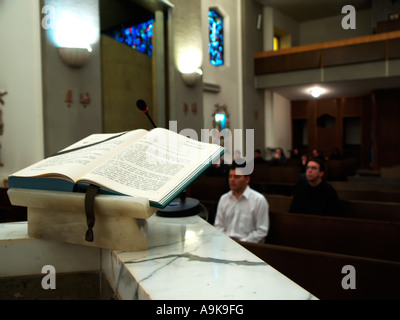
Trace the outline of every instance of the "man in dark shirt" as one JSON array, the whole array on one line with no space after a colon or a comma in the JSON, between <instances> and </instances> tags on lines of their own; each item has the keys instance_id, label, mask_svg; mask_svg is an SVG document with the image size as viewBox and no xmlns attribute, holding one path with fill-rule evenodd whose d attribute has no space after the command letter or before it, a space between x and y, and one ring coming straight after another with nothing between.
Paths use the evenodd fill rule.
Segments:
<instances>
[{"instance_id":1,"label":"man in dark shirt","mask_svg":"<svg viewBox=\"0 0 400 320\"><path fill-rule=\"evenodd\" d=\"M302 183L297 186L294 195L289 211L289 212L296 213L313 214L331 216L340 216L340 211L338 195L334 188L323 180L324 170L324 162L318 159L312 158L307 162L306 173L306 177L307 181Z\"/></svg>"}]
</instances>

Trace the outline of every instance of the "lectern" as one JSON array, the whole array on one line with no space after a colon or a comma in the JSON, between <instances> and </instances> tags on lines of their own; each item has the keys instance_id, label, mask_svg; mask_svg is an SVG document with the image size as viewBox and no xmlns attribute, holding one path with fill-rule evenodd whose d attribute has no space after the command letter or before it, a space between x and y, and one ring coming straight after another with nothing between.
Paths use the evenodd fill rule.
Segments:
<instances>
[{"instance_id":1,"label":"lectern","mask_svg":"<svg viewBox=\"0 0 400 320\"><path fill-rule=\"evenodd\" d=\"M80 193L23 189L8 189L8 195L13 205L27 207L28 217L28 235L34 238L54 240L69 243L96 247L124 251L137 251L149 249L146 234L147 224L146 219L150 217L156 212L157 208L150 207L148 199L124 196L98 194L94 200L94 208L95 222L93 228L93 241L87 241L84 236L88 228L85 207L85 193Z\"/></svg>"}]
</instances>

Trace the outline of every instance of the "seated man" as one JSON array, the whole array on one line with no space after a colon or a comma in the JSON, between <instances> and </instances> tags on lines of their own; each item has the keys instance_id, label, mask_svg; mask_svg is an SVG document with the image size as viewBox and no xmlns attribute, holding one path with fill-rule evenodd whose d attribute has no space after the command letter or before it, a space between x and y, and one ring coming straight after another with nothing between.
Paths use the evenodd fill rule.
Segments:
<instances>
[{"instance_id":1,"label":"seated man","mask_svg":"<svg viewBox=\"0 0 400 320\"><path fill-rule=\"evenodd\" d=\"M261 194L249 187L250 175L243 175L243 169L247 164L238 165L234 163L230 169L229 174L229 183L230 191L222 195L218 204L214 226L232 238L236 240L248 242L256 242L263 243L268 233L269 227L269 206L265 197Z\"/></svg>"},{"instance_id":2,"label":"seated man","mask_svg":"<svg viewBox=\"0 0 400 320\"><path fill-rule=\"evenodd\" d=\"M261 151L260 149L256 149L254 152L254 164L260 164L267 163L267 161L263 158L262 157Z\"/></svg>"},{"instance_id":3,"label":"seated man","mask_svg":"<svg viewBox=\"0 0 400 320\"><path fill-rule=\"evenodd\" d=\"M323 178L325 167L323 161L312 157L307 163L306 170L306 181L299 184L296 188L289 212L296 213L313 214L331 216L340 216L339 199L336 190L329 184L324 181Z\"/></svg>"}]
</instances>

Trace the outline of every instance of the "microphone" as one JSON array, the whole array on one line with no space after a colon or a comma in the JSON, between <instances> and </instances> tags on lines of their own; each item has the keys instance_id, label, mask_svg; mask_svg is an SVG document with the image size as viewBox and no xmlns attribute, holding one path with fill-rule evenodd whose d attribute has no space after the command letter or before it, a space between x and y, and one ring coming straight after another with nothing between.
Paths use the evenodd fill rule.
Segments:
<instances>
[{"instance_id":1,"label":"microphone","mask_svg":"<svg viewBox=\"0 0 400 320\"><path fill-rule=\"evenodd\" d=\"M140 111L146 115L153 126L154 128L158 128L157 127L148 113L148 108L145 101L141 99L139 99L138 101L137 99L136 105Z\"/></svg>"}]
</instances>

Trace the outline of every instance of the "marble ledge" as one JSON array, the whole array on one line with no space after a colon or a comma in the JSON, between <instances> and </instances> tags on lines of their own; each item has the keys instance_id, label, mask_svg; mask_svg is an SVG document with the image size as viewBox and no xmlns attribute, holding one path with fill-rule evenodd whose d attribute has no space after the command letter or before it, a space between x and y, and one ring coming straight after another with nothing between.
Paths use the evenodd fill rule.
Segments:
<instances>
[{"instance_id":1,"label":"marble ledge","mask_svg":"<svg viewBox=\"0 0 400 320\"><path fill-rule=\"evenodd\" d=\"M5 240L25 244L30 251L37 251L36 255L32 253L28 259L39 266L37 260L39 255L58 255L58 265L68 271L83 271L77 269L101 269L119 299L162 300L313 300L318 299L308 292L199 217L195 216L182 218L165 218L154 215L146 220L144 228L149 245L149 250L132 252L116 251L63 243L54 241L32 239L27 236L27 222L0 224L0 251L4 250ZM0 276L4 275L4 267L9 274L16 267L8 266L4 258L0 266ZM24 248L20 246L12 249L15 256L22 256ZM40 262L50 264L56 261L51 259ZM36 243L36 247L30 249L27 243ZM48 247L56 246L50 252ZM27 265L27 261L17 260ZM12 263L17 264L16 260L11 259ZM76 265L79 260L82 266ZM16 255L16 250L21 252Z\"/></svg>"},{"instance_id":2,"label":"marble ledge","mask_svg":"<svg viewBox=\"0 0 400 320\"><path fill-rule=\"evenodd\" d=\"M144 251L130 252L114 251L107 257L103 257L103 270L112 284L115 292L123 299L187 300L193 299L198 300L298 300L317 299L317 298L231 239L197 216L181 218L165 218L154 215L147 220L146 231L150 249Z\"/></svg>"},{"instance_id":3,"label":"marble ledge","mask_svg":"<svg viewBox=\"0 0 400 320\"><path fill-rule=\"evenodd\" d=\"M100 264L100 255L101 249L88 247L41 239L34 239L28 235L28 227L27 222L14 222L10 223L0 223L0 277L9 277L41 274L43 266L48 265L53 265L58 273L79 272L99 270Z\"/></svg>"}]
</instances>

